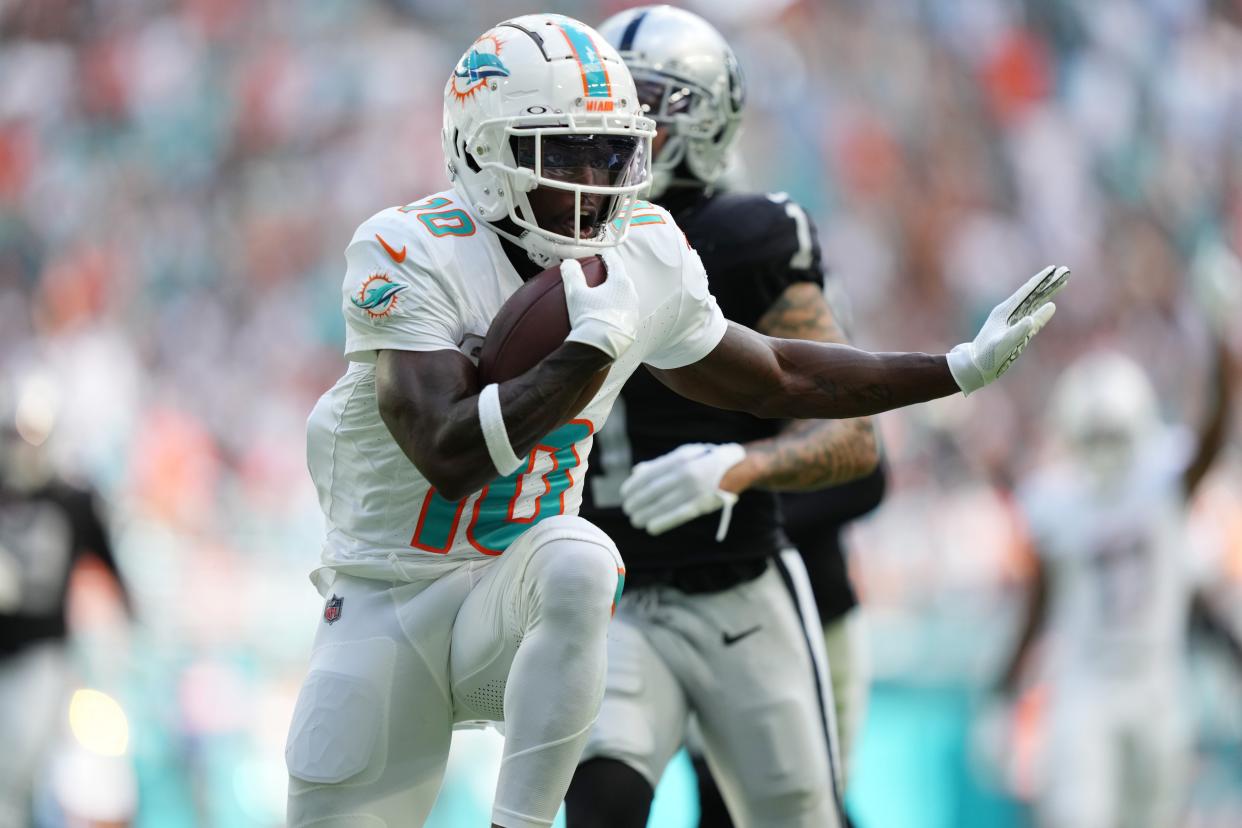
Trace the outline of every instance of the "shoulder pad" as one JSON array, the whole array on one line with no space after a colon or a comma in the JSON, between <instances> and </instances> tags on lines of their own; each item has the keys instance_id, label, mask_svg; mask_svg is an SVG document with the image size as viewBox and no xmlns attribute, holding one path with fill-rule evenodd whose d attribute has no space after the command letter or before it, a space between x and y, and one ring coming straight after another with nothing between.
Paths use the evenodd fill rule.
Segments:
<instances>
[{"instance_id":1,"label":"shoulder pad","mask_svg":"<svg viewBox=\"0 0 1242 828\"><path fill-rule=\"evenodd\" d=\"M351 240L351 244L363 240L375 240L375 234L379 233L385 236L404 237L413 229L407 222L403 221L404 217L396 207L389 207L373 215L360 224L356 230Z\"/></svg>"},{"instance_id":2,"label":"shoulder pad","mask_svg":"<svg viewBox=\"0 0 1242 828\"><path fill-rule=\"evenodd\" d=\"M458 235L452 230L463 223L474 229L474 220L463 209L453 191L446 191L428 196L405 205L389 207L371 216L356 229L350 244L366 241L378 242L399 265L408 257L415 261L426 264L453 258L452 246L435 242Z\"/></svg>"},{"instance_id":3,"label":"shoulder pad","mask_svg":"<svg viewBox=\"0 0 1242 828\"><path fill-rule=\"evenodd\" d=\"M739 262L756 263L778 263L794 269L811 269L818 260L819 245L814 224L803 208L784 194L722 193L712 198L687 221L698 248L703 252L725 253ZM794 261L800 251L804 252L804 261Z\"/></svg>"},{"instance_id":4,"label":"shoulder pad","mask_svg":"<svg viewBox=\"0 0 1242 828\"><path fill-rule=\"evenodd\" d=\"M641 200L635 208L625 244L634 250L647 249L663 263L670 266L677 265L690 245L685 234L668 211L659 205Z\"/></svg>"}]
</instances>

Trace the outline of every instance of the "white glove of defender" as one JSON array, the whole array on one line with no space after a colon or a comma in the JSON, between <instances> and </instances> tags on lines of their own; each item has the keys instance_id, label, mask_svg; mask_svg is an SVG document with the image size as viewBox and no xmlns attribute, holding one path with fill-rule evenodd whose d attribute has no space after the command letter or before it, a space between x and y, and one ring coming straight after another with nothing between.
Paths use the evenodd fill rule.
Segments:
<instances>
[{"instance_id":1,"label":"white glove of defender","mask_svg":"<svg viewBox=\"0 0 1242 828\"><path fill-rule=\"evenodd\" d=\"M947 355L948 365L955 382L966 395L992 382L1002 375L1018 357L1034 335L1052 318L1056 307L1048 300L1067 284L1069 268L1049 266L1034 276L1009 298L994 308L973 342L956 345Z\"/></svg>"},{"instance_id":2,"label":"white glove of defender","mask_svg":"<svg viewBox=\"0 0 1242 828\"><path fill-rule=\"evenodd\" d=\"M653 535L658 535L702 515L723 510L715 540L722 541L727 534L733 505L739 500L737 494L720 489L720 482L727 471L745 458L745 449L737 443L723 444L692 443L684 445L658 458L637 464L626 481L621 485L622 508L634 526Z\"/></svg>"},{"instance_id":3,"label":"white glove of defender","mask_svg":"<svg viewBox=\"0 0 1242 828\"><path fill-rule=\"evenodd\" d=\"M565 259L560 266L569 315L571 330L566 340L586 344L601 350L614 361L635 341L639 320L639 301L632 282L615 250L607 249L601 254L607 273L606 281L595 287L588 286L580 263L575 259Z\"/></svg>"}]
</instances>

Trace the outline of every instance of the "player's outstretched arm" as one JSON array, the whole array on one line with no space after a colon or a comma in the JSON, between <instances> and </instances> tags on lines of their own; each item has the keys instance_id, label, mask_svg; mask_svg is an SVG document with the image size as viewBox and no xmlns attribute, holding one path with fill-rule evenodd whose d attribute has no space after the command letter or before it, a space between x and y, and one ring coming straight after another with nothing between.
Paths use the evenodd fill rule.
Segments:
<instances>
[{"instance_id":1,"label":"player's outstretched arm","mask_svg":"<svg viewBox=\"0 0 1242 828\"><path fill-rule=\"evenodd\" d=\"M1235 631L1228 605L1217 600L1215 595L1200 588L1193 595L1191 599L1190 612L1191 626L1218 640L1224 647L1234 662L1236 668L1242 668L1242 643Z\"/></svg>"},{"instance_id":2,"label":"player's outstretched arm","mask_svg":"<svg viewBox=\"0 0 1242 828\"><path fill-rule=\"evenodd\" d=\"M648 369L674 391L693 400L725 409L744 411L762 417L833 418L859 417L945 396L960 391L950 374L945 356L911 353L871 353L847 346L770 338L731 322L723 339L707 357L692 365L670 370Z\"/></svg>"},{"instance_id":3,"label":"player's outstretched arm","mask_svg":"<svg viewBox=\"0 0 1242 828\"><path fill-rule=\"evenodd\" d=\"M751 413L760 417L845 418L869 415L962 392L968 394L995 380L1007 370L1056 310L1049 299L1067 283L1069 269L1047 267L994 309L974 341L956 346L947 356L916 353L871 353L843 345L770 338L732 323L719 345L705 359L684 368L653 371L666 385L686 397L714 406Z\"/></svg>"},{"instance_id":4,"label":"player's outstretched arm","mask_svg":"<svg viewBox=\"0 0 1242 828\"><path fill-rule=\"evenodd\" d=\"M1213 368L1212 401L1198 429L1195 453L1183 476L1182 483L1185 496L1189 499L1207 474L1226 442L1233 396L1233 361L1227 342L1219 336L1213 344L1215 351Z\"/></svg>"},{"instance_id":5,"label":"player's outstretched arm","mask_svg":"<svg viewBox=\"0 0 1242 828\"><path fill-rule=\"evenodd\" d=\"M1041 558L1036 555L1035 566L1025 615L1017 641L997 681L996 690L1006 695L1011 695L1017 690L1022 671L1032 649L1043 627L1047 614L1050 584L1047 566Z\"/></svg>"},{"instance_id":6,"label":"player's outstretched arm","mask_svg":"<svg viewBox=\"0 0 1242 828\"><path fill-rule=\"evenodd\" d=\"M1195 454L1183 475L1183 489L1185 496L1189 499L1208 472L1226 442L1234 392L1233 376L1235 365L1229 342L1230 330L1242 313L1242 263L1229 251L1222 249L1217 255L1206 257L1197 263L1194 274L1196 297L1212 334L1213 361L1210 391L1212 398L1202 420L1197 429Z\"/></svg>"},{"instance_id":7,"label":"player's outstretched arm","mask_svg":"<svg viewBox=\"0 0 1242 828\"><path fill-rule=\"evenodd\" d=\"M624 510L636 527L657 535L704 514L723 510L717 538L722 541L727 531L731 509L740 493L753 487L780 490L815 489L852 480L872 472L879 461L875 435L869 417L844 420L801 420L790 423L776 436L743 444L690 444L637 466L622 487ZM800 281L787 287L760 319L757 328L766 335L824 342L843 342L845 338L819 284Z\"/></svg>"},{"instance_id":8,"label":"player's outstretched arm","mask_svg":"<svg viewBox=\"0 0 1242 828\"><path fill-rule=\"evenodd\" d=\"M78 546L77 552L92 554L101 562L111 575L118 591L119 598L126 613L131 619L135 617L135 607L127 581L115 557L110 536L99 500L96 493L85 491L75 495L83 500L76 523L75 542Z\"/></svg>"}]
</instances>

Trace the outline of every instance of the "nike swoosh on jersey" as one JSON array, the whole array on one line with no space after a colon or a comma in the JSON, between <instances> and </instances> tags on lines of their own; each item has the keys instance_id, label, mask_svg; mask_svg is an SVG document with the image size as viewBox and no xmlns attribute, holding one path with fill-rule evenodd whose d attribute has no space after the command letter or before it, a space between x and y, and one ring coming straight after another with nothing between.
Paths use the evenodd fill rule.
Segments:
<instances>
[{"instance_id":1,"label":"nike swoosh on jersey","mask_svg":"<svg viewBox=\"0 0 1242 828\"><path fill-rule=\"evenodd\" d=\"M755 633L761 629L761 624L735 635L731 635L726 632L722 633L722 641L725 646L730 646Z\"/></svg>"},{"instance_id":2,"label":"nike swoosh on jersey","mask_svg":"<svg viewBox=\"0 0 1242 828\"><path fill-rule=\"evenodd\" d=\"M400 264L404 262L407 253L407 249L404 245L399 252L391 246L376 232L375 237L377 240L390 256L396 264Z\"/></svg>"}]
</instances>

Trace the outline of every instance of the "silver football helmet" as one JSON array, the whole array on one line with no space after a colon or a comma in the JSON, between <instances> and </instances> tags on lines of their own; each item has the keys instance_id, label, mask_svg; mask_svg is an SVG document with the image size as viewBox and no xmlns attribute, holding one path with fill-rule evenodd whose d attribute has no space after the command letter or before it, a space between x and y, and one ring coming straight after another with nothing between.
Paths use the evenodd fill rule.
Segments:
<instances>
[{"instance_id":1,"label":"silver football helmet","mask_svg":"<svg viewBox=\"0 0 1242 828\"><path fill-rule=\"evenodd\" d=\"M672 184L711 186L721 177L727 165L728 153L739 128L744 98L743 81L734 53L720 33L702 18L690 12L662 4L626 10L611 17L597 31L614 46L631 71L647 115L667 130L668 136L653 160L650 196L657 199Z\"/></svg>"}]
</instances>

